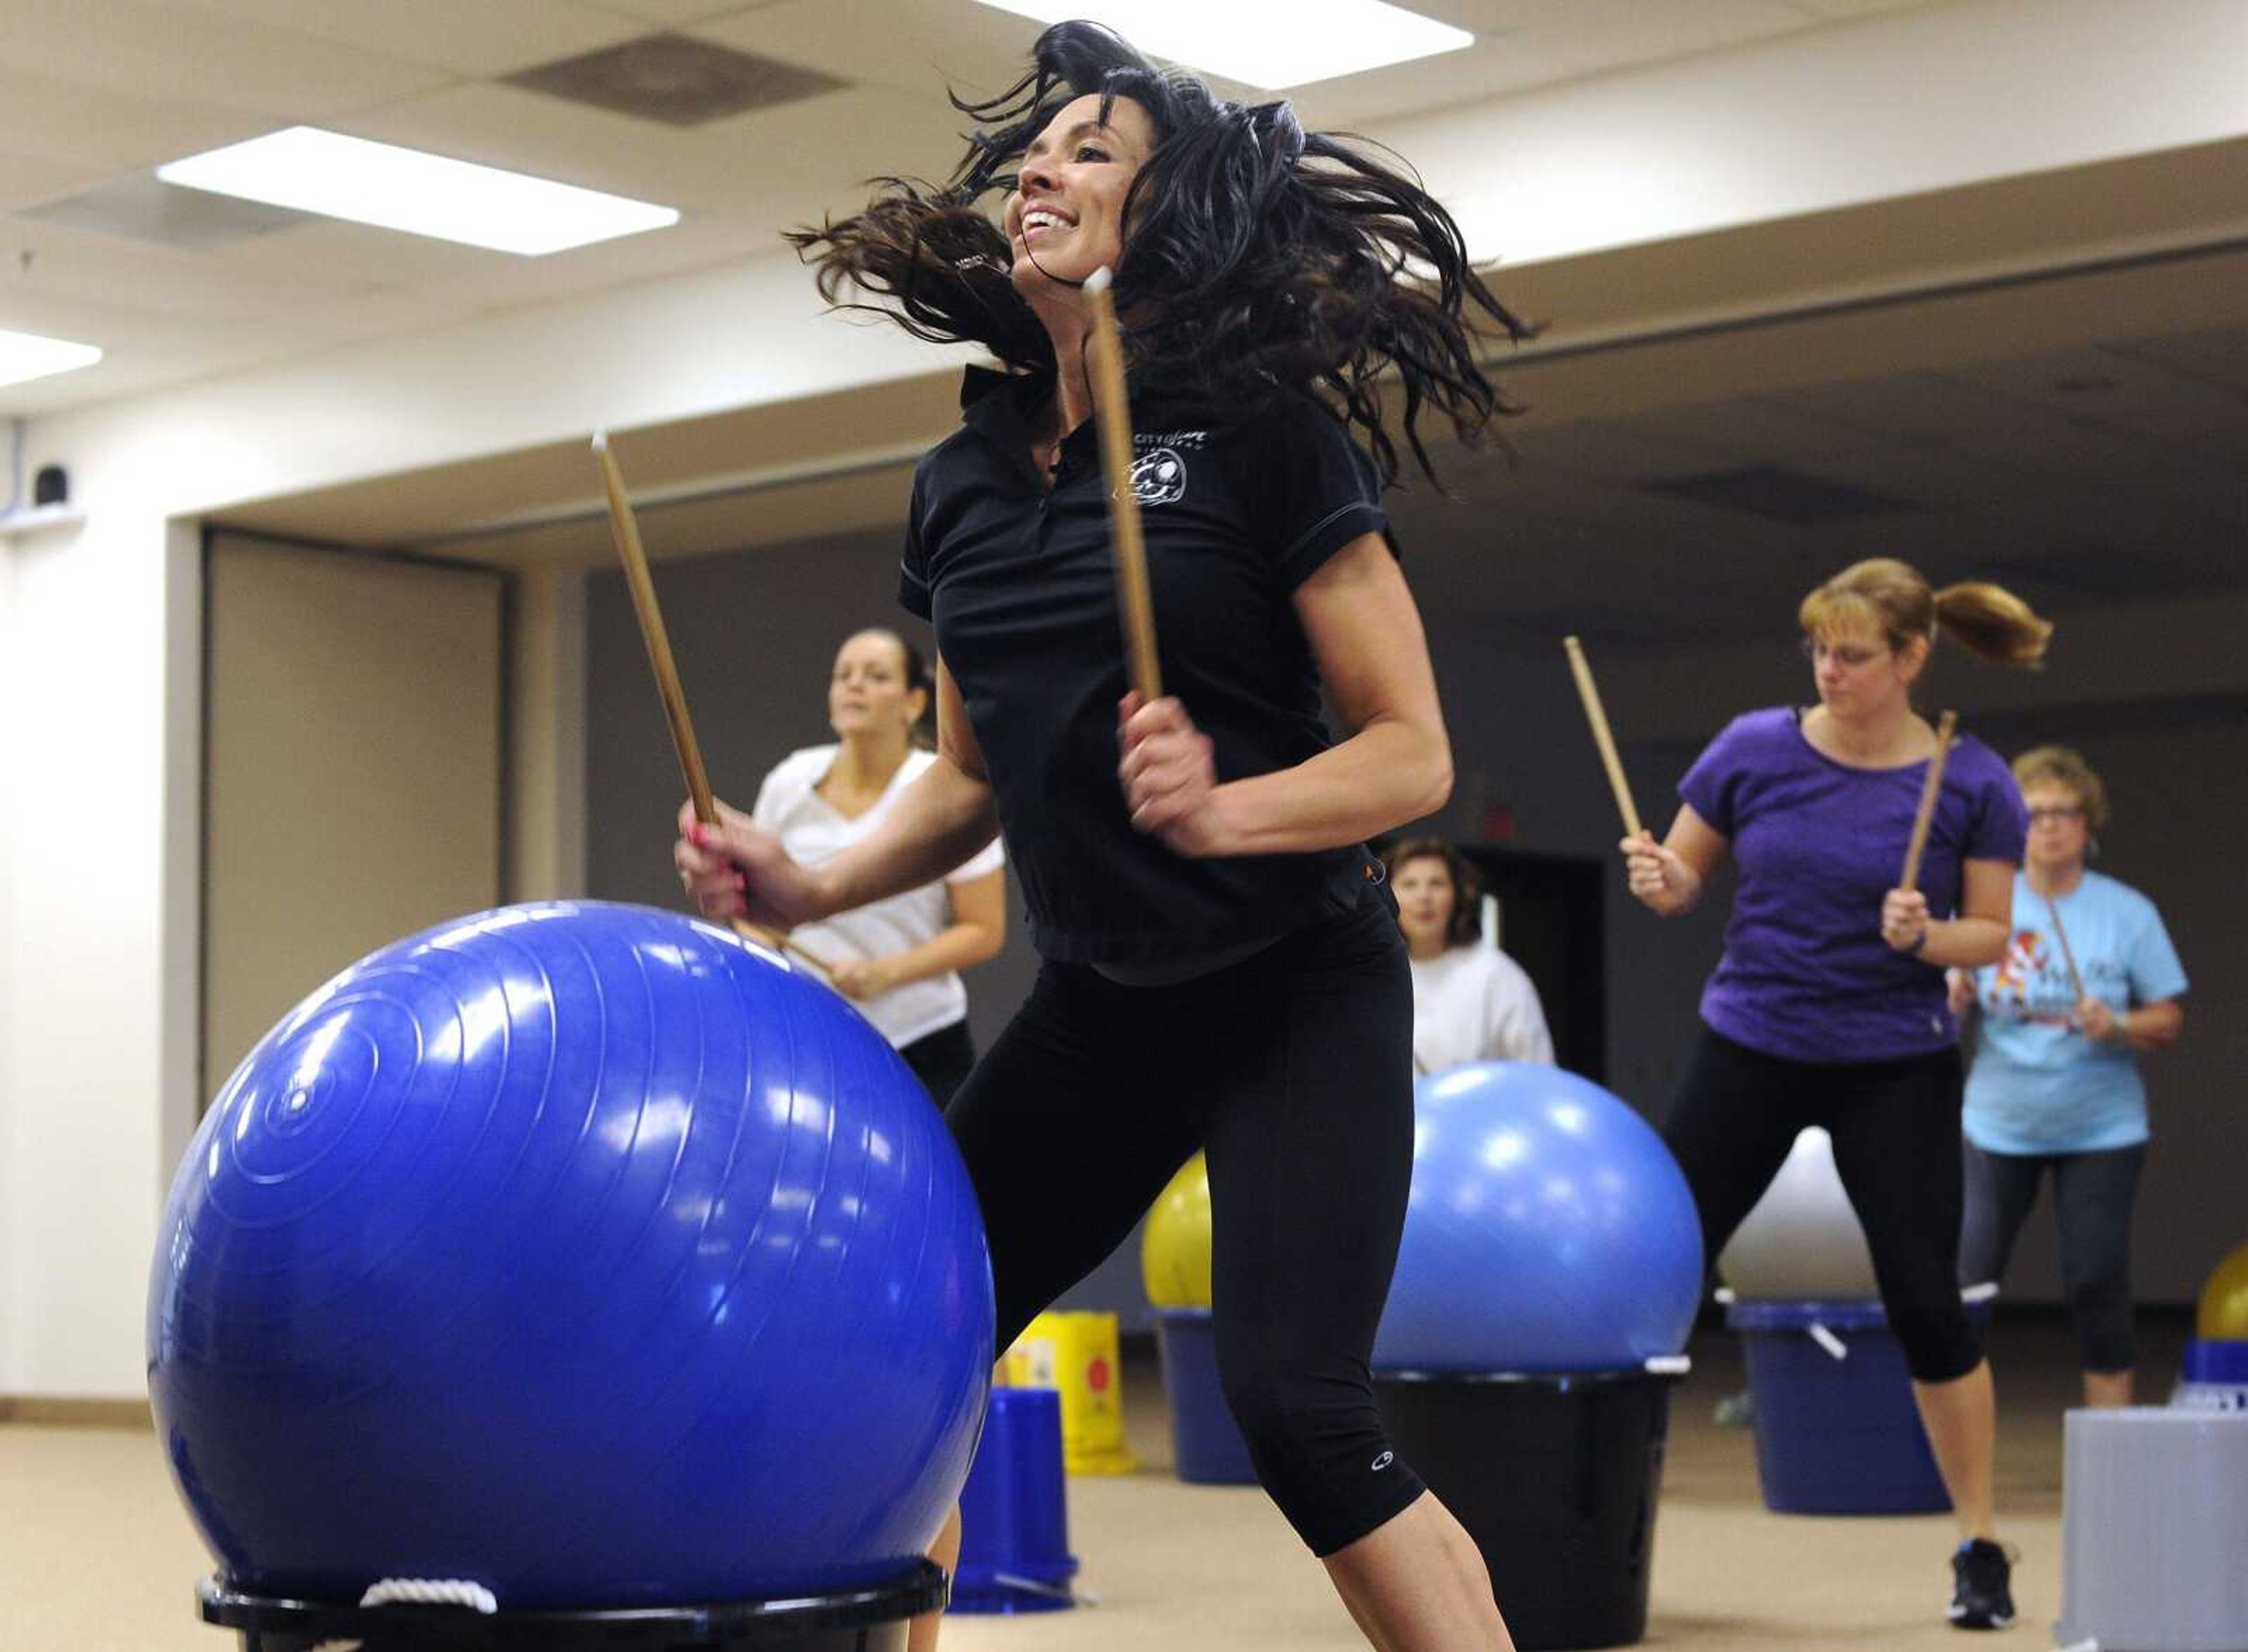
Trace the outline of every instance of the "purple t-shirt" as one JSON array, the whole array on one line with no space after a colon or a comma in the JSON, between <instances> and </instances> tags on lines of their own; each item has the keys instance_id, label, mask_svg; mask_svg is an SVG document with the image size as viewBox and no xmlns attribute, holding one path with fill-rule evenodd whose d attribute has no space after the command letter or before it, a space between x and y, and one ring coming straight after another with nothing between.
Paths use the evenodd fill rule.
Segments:
<instances>
[{"instance_id":1,"label":"purple t-shirt","mask_svg":"<svg viewBox=\"0 0 2248 1652\"><path fill-rule=\"evenodd\" d=\"M1931 1052L1957 1042L1942 970L1889 948L1879 932L1883 897L1898 882L1927 769L1925 762L1878 771L1849 766L1821 754L1806 740L1792 707L1750 712L1736 719L1707 748L1679 784L1683 800L1730 842L1739 875L1723 958L1702 996L1702 1018L1720 1035L1774 1057L1824 1063L1890 1059ZM1981 742L1961 736L1950 752L1922 860L1920 887L1938 918L1957 911L1965 860L2020 863L2026 839L2026 812L2006 765Z\"/></svg>"}]
</instances>

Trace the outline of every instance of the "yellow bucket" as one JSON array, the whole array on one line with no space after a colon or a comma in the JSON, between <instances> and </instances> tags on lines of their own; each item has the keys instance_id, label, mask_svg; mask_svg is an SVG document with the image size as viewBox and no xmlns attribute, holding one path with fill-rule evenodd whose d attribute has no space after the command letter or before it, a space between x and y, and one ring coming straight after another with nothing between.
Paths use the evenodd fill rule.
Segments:
<instances>
[{"instance_id":1,"label":"yellow bucket","mask_svg":"<svg viewBox=\"0 0 2248 1652\"><path fill-rule=\"evenodd\" d=\"M1007 1388L1052 1388L1059 1392L1065 1467L1072 1474L1127 1475L1140 1466L1127 1443L1123 1417L1117 1316L1112 1313L1048 1311L1034 1319L1002 1359L997 1380Z\"/></svg>"}]
</instances>

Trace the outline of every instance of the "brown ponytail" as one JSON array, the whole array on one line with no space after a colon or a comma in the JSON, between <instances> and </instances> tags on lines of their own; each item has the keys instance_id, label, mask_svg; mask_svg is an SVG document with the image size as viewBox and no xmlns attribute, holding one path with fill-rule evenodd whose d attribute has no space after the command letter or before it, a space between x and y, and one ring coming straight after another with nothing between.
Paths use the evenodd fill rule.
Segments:
<instances>
[{"instance_id":1,"label":"brown ponytail","mask_svg":"<svg viewBox=\"0 0 2248 1652\"><path fill-rule=\"evenodd\" d=\"M1995 663L2027 668L2040 666L2054 627L2017 596L1994 583L1972 581L1952 585L1933 593L1936 622L1958 642L1979 656Z\"/></svg>"},{"instance_id":2,"label":"brown ponytail","mask_svg":"<svg viewBox=\"0 0 2248 1652\"><path fill-rule=\"evenodd\" d=\"M1865 627L1879 632L1892 650L1906 648L1915 638L1932 642L1939 626L1968 649L1991 662L2032 668L2041 663L2053 627L2014 594L1990 582L1960 582L1935 593L1919 571L1896 559L1870 559L1851 566L1809 593L1799 608L1799 620L1806 635L1816 636L1840 627Z\"/></svg>"}]
</instances>

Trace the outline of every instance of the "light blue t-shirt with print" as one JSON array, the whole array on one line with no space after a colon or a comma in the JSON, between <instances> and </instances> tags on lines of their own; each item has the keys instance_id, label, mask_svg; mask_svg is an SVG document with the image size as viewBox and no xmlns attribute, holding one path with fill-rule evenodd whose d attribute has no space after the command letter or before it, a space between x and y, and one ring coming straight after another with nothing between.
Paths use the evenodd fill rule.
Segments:
<instances>
[{"instance_id":1,"label":"light blue t-shirt with print","mask_svg":"<svg viewBox=\"0 0 2248 1652\"><path fill-rule=\"evenodd\" d=\"M2070 1023L2076 997L2066 960L2072 952L2087 993L2105 1001L2120 1015L2133 1007L2178 997L2187 990L2187 978L2154 903L2128 885L2087 871L2076 888L2050 906L2022 874L2015 878L2011 940L2002 962L1976 971L1979 1026L1965 1096L1964 1128L1969 1140L1985 1151L2025 1155L2094 1151L2134 1146L2149 1137L2147 1098L2135 1052L2119 1041L2093 1041ZM2067 950L2054 933L2055 909Z\"/></svg>"}]
</instances>

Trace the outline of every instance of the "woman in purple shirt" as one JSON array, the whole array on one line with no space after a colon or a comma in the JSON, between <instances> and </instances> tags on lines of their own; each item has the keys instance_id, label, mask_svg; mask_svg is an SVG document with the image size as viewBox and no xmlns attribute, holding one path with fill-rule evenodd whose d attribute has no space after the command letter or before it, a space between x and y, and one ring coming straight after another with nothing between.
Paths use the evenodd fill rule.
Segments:
<instances>
[{"instance_id":1,"label":"woman in purple shirt","mask_svg":"<svg viewBox=\"0 0 2248 1652\"><path fill-rule=\"evenodd\" d=\"M1959 739L1946 766L1916 891L1895 888L1936 735L1909 700L1941 629L1986 660L2026 667L2041 659L2052 627L2007 591L1983 583L1934 590L1905 563L1877 559L1854 565L1806 596L1799 611L1820 704L1752 711L1732 721L1681 781L1683 805L1662 844L1647 833L1623 842L1633 895L1665 917L1692 909L1729 853L1739 872L1724 956L1701 1000L1705 1027L1667 1121L1664 1134L1694 1190L1709 1256L1717 1255L1779 1169L1801 1128L1818 1124L1831 1132L1838 1169L1867 1235L1889 1323L1902 1346L1921 1413L1961 1525L1950 1619L1962 1628L2002 1628L2012 1621L2008 1558L1993 1534L1994 1392L1989 1368L1957 1293L1963 1073L1943 970L1993 963L2003 955L2027 823L2006 765L1977 740Z\"/></svg>"}]
</instances>

